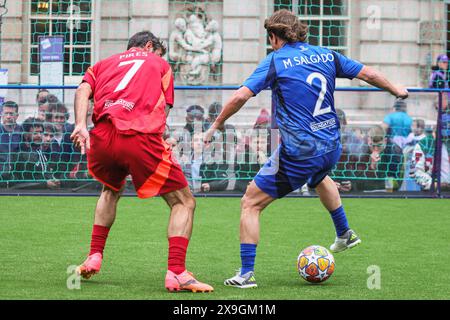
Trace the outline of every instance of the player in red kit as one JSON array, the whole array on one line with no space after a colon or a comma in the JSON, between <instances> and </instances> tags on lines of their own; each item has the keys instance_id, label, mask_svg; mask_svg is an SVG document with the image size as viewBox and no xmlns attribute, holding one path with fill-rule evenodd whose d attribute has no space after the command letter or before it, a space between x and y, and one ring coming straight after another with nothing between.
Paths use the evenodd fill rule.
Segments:
<instances>
[{"instance_id":1,"label":"player in red kit","mask_svg":"<svg viewBox=\"0 0 450 320\"><path fill-rule=\"evenodd\" d=\"M153 43L157 39L151 32L143 31L130 38L127 51L110 57L97 63L88 69L75 94L75 109L76 127L71 137L74 144L87 154L88 168L93 177L104 185L96 207L90 252L85 262L77 268L78 274L87 279L100 271L106 239L116 216L116 208L127 177L130 174L137 193L141 199L161 195L167 203L171 210L168 228L168 269L165 280L165 287L170 291L212 292L213 288L209 285L197 281L192 274L186 270L185 263L186 253L192 229L195 200L187 186L187 182L178 163L174 161L170 148L162 139L168 113L174 101L174 88L172 71L168 63L153 52ZM90 98L94 98L94 107L92 119L95 126L89 133L86 124Z\"/></svg>"}]
</instances>

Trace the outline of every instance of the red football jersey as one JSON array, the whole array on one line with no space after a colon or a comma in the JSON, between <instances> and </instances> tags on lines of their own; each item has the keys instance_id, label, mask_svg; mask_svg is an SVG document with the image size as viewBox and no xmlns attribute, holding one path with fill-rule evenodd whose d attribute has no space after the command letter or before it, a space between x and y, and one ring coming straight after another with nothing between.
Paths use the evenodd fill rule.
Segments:
<instances>
[{"instance_id":1,"label":"red football jersey","mask_svg":"<svg viewBox=\"0 0 450 320\"><path fill-rule=\"evenodd\" d=\"M83 78L83 82L87 82L91 87L93 91L94 104L93 119L94 124L108 116L119 131L163 134L166 122L165 109L166 104L173 105L174 101L174 89L173 76L170 66L166 61L152 53L137 48L133 48L123 53L117 54L96 63L93 67L89 67Z\"/></svg>"}]
</instances>

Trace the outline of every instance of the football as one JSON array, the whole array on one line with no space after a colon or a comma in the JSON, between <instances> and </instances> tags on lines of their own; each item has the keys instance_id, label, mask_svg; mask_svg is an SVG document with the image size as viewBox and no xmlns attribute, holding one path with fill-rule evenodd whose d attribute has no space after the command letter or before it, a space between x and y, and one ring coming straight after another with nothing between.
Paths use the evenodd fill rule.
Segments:
<instances>
[{"instance_id":1,"label":"football","mask_svg":"<svg viewBox=\"0 0 450 320\"><path fill-rule=\"evenodd\" d=\"M298 271L302 278L309 282L314 283L318 283L323 282L330 278L334 271L335 267L335 263L333 255L325 248L317 245L313 245L306 248L299 254L297 261L297 267Z\"/></svg>"}]
</instances>

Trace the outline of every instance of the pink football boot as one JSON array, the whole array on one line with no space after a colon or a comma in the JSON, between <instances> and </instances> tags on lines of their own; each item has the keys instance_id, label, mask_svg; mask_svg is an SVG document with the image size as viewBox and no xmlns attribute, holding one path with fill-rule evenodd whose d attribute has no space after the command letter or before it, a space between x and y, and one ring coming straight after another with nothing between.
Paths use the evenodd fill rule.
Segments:
<instances>
[{"instance_id":1,"label":"pink football boot","mask_svg":"<svg viewBox=\"0 0 450 320\"><path fill-rule=\"evenodd\" d=\"M102 262L102 254L100 253L95 253L91 255L83 262L84 263L76 268L76 273L85 279L88 279L92 277L92 275L97 274L100 270Z\"/></svg>"},{"instance_id":2,"label":"pink football boot","mask_svg":"<svg viewBox=\"0 0 450 320\"><path fill-rule=\"evenodd\" d=\"M180 291L203 292L211 292L214 290L212 286L208 285L209 284L202 283L196 280L191 272L185 271L178 275L169 270L168 270L166 275L165 282L165 286L168 291L173 292Z\"/></svg>"}]
</instances>

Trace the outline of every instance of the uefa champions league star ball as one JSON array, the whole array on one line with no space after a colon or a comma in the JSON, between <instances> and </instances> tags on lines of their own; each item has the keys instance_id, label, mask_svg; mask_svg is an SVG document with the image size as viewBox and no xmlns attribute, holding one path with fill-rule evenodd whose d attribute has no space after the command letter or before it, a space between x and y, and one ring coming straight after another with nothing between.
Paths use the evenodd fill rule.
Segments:
<instances>
[{"instance_id":1,"label":"uefa champions league star ball","mask_svg":"<svg viewBox=\"0 0 450 320\"><path fill-rule=\"evenodd\" d=\"M317 245L313 245L306 248L299 254L297 261L297 267L298 271L302 278L309 282L314 283L318 283L326 281L333 273L335 268L335 263L333 255L325 248Z\"/></svg>"}]
</instances>

